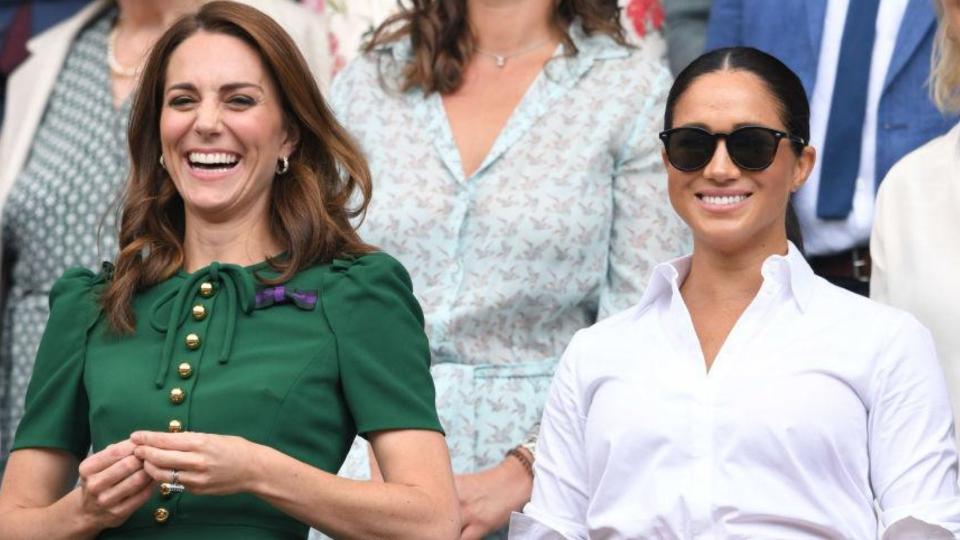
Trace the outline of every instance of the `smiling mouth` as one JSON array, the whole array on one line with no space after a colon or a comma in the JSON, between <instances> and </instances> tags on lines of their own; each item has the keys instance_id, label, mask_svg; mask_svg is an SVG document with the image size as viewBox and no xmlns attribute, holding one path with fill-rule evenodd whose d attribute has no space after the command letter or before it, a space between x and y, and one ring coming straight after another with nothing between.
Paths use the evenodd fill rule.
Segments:
<instances>
[{"instance_id":1,"label":"smiling mouth","mask_svg":"<svg viewBox=\"0 0 960 540\"><path fill-rule=\"evenodd\" d=\"M732 206L740 203L744 201L752 195L751 193L732 195L709 195L698 193L695 196L706 204L713 206Z\"/></svg>"},{"instance_id":2,"label":"smiling mouth","mask_svg":"<svg viewBox=\"0 0 960 540\"><path fill-rule=\"evenodd\" d=\"M193 169L206 172L227 172L237 167L240 161L240 156L236 154L221 152L212 153L190 152L187 157L189 166Z\"/></svg>"}]
</instances>

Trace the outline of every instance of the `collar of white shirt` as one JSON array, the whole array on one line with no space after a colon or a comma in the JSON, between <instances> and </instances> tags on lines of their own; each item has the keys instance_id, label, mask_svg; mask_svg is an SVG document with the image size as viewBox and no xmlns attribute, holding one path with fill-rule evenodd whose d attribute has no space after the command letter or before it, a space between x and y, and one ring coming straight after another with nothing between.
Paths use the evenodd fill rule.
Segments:
<instances>
[{"instance_id":1,"label":"collar of white shirt","mask_svg":"<svg viewBox=\"0 0 960 540\"><path fill-rule=\"evenodd\" d=\"M786 255L771 255L763 263L761 271L765 283L771 282L777 286L788 285L791 297L801 311L806 311L813 293L816 276L797 247L792 242L788 242L788 251ZM690 271L692 255L687 255L657 265L653 269L649 283L640 301L635 308L637 317L641 315L663 295L677 291Z\"/></svg>"}]
</instances>

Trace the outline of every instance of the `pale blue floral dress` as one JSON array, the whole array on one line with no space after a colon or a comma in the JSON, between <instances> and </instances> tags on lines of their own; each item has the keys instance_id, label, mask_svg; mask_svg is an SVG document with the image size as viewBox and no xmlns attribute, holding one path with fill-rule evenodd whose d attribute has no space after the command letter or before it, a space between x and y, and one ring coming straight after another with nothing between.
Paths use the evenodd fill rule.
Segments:
<instances>
[{"instance_id":1,"label":"pale blue floral dress","mask_svg":"<svg viewBox=\"0 0 960 540\"><path fill-rule=\"evenodd\" d=\"M355 60L335 79L331 99L340 120L361 144L371 165L374 183L372 204L360 231L364 239L397 257L411 272L415 293L423 306L431 347L437 402L457 474L492 467L538 423L556 362L575 331L639 300L648 271L658 262L683 254L689 246L688 234L670 206L657 136L671 79L662 59L662 41L654 34L631 50L603 36L587 37L577 24L571 32L578 54L555 57L528 90L478 170L467 179L439 95L385 90L379 83L378 64L388 85L397 83L396 68L411 54L405 41ZM363 478L367 473L366 454L355 447L342 474Z\"/></svg>"}]
</instances>

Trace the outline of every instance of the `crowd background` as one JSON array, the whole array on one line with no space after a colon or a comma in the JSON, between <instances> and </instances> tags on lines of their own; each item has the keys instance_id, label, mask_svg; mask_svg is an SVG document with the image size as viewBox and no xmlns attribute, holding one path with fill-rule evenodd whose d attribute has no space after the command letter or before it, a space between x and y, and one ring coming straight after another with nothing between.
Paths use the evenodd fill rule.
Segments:
<instances>
[{"instance_id":1,"label":"crowd background","mask_svg":"<svg viewBox=\"0 0 960 540\"><path fill-rule=\"evenodd\" d=\"M811 102L811 144L821 153L809 182L793 197L804 239L802 250L815 272L840 286L910 310L934 331L956 415L960 410L960 346L952 329L957 293L952 275L960 266L949 218L960 203L955 181L957 108L955 99L934 100L932 93L950 96L956 77L939 77L940 87L931 87L931 57L940 71L957 73L957 39L943 24L937 31L938 0L790 0L786 1L710 0L621 0L622 24L630 41L644 50L659 50L674 76L703 51L726 46L752 46L775 55L799 75ZM50 283L70 264L92 267L111 255L112 245L92 241L114 224L89 218L107 213L113 191L127 172L121 155L111 157L109 170L97 172L103 179L94 190L77 182L92 173L78 168L73 185L82 195L82 215L63 222L43 213L43 206L78 205L67 184L32 198L10 192L20 208L0 214L4 237L2 349L0 353L0 452L8 452L46 312L44 305ZM341 72L361 55L361 47L374 28L397 11L396 0L301 0L264 0L281 11L295 9L303 38L299 41L325 94ZM31 56L27 40L89 8L89 0L33 0L0 5L0 76L6 93L8 76ZM20 158L0 164L0 191L5 197L20 169L31 171L27 156L34 141L33 131L17 131L18 126L4 128L0 149L18 146ZM115 110L100 111L103 152L116 145L124 127L122 101L118 118L102 116ZM62 166L41 161L33 164L33 174L62 175ZM9 292L17 293L19 275L21 295L32 294L30 301L11 305ZM72 255L49 263L51 253L87 250L83 257ZM86 75L80 68L66 81L84 88ZM91 42L102 47L108 38L105 26ZM62 236L53 244L41 239L70 231L69 247ZM7 116L21 104L4 95ZM59 152L54 146L32 156ZM19 258L19 274L8 263ZM20 229L13 235L9 214ZM16 309L22 309L20 322L14 323ZM24 265L27 258L45 262ZM58 121L78 122L68 115ZM939 183L919 182L934 177ZM90 59L78 58L73 67Z\"/></svg>"}]
</instances>

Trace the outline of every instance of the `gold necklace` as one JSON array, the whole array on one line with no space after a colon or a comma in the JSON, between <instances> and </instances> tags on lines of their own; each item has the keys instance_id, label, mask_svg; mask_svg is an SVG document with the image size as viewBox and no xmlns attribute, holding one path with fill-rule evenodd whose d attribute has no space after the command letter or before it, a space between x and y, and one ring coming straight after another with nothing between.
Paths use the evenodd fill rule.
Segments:
<instances>
[{"instance_id":1,"label":"gold necklace","mask_svg":"<svg viewBox=\"0 0 960 540\"><path fill-rule=\"evenodd\" d=\"M115 47L118 31L118 26L113 26L108 37L107 50L107 59L110 71L117 76L123 78L134 78L138 76L142 68L142 62L133 68L126 67L119 63L115 55Z\"/></svg>"}]
</instances>

